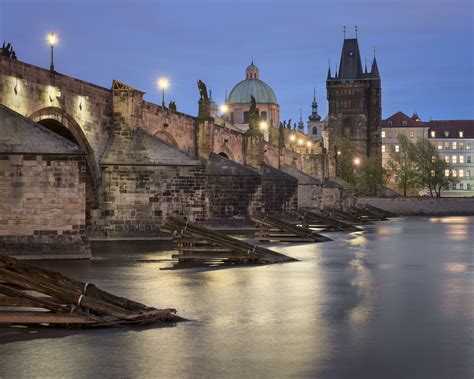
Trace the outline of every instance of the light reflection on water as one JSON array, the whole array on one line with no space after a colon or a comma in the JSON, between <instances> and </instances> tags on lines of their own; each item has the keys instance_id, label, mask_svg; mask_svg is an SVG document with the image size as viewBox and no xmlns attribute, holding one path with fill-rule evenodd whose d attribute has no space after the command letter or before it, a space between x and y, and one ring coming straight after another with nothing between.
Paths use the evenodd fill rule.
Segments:
<instances>
[{"instance_id":1,"label":"light reflection on water","mask_svg":"<svg viewBox=\"0 0 474 379\"><path fill-rule=\"evenodd\" d=\"M68 334L54 332L46 335L41 331L34 336L44 337L0 345L0 377L297 377L344 378L472 378L474 374L474 273L473 244L474 218L465 217L397 219L368 226L366 232L330 233L335 241L321 244L269 245L274 249L297 258L299 262L276 265L211 270L205 269L159 270L170 264L156 261L167 256L150 243L96 245L95 249L100 258L90 262L52 262L43 265L96 284L115 293L158 307L176 307L181 315L193 320L171 328L93 330Z\"/></svg>"}]
</instances>

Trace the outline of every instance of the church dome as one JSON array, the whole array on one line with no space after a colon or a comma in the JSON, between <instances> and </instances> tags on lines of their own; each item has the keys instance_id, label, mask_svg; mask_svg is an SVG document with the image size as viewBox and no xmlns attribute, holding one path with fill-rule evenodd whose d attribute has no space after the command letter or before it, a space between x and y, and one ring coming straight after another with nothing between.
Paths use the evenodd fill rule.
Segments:
<instances>
[{"instance_id":1,"label":"church dome","mask_svg":"<svg viewBox=\"0 0 474 379\"><path fill-rule=\"evenodd\" d=\"M239 103L248 104L251 100L251 96L254 96L257 103L277 104L276 96L272 88L266 83L258 78L259 74L259 69L252 62L250 66L247 67L246 72L246 79L238 83L230 92L227 102L231 104Z\"/></svg>"}]
</instances>

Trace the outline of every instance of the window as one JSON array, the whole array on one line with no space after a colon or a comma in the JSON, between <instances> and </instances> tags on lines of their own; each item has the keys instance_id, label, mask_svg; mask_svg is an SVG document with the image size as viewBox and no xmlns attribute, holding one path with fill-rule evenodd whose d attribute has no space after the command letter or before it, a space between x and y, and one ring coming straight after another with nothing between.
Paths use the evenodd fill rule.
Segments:
<instances>
[{"instance_id":1,"label":"window","mask_svg":"<svg viewBox=\"0 0 474 379\"><path fill-rule=\"evenodd\" d=\"M393 135L392 131L389 131L388 133L388 137L391 138L393 137Z\"/></svg>"},{"instance_id":2,"label":"window","mask_svg":"<svg viewBox=\"0 0 474 379\"><path fill-rule=\"evenodd\" d=\"M457 155L452 155L452 160L451 160L453 164L456 164L457 162Z\"/></svg>"},{"instance_id":3,"label":"window","mask_svg":"<svg viewBox=\"0 0 474 379\"><path fill-rule=\"evenodd\" d=\"M388 124L390 127L392 125L392 121L388 121L387 125Z\"/></svg>"},{"instance_id":4,"label":"window","mask_svg":"<svg viewBox=\"0 0 474 379\"><path fill-rule=\"evenodd\" d=\"M449 145L450 147L449 142L445 142L444 144L444 148L447 149L449 149Z\"/></svg>"},{"instance_id":5,"label":"window","mask_svg":"<svg viewBox=\"0 0 474 379\"><path fill-rule=\"evenodd\" d=\"M463 183L460 183L459 185L459 189L462 190L464 189L464 187Z\"/></svg>"},{"instance_id":6,"label":"window","mask_svg":"<svg viewBox=\"0 0 474 379\"><path fill-rule=\"evenodd\" d=\"M434 138L435 138L436 134L435 131L431 131L431 137Z\"/></svg>"},{"instance_id":7,"label":"window","mask_svg":"<svg viewBox=\"0 0 474 379\"><path fill-rule=\"evenodd\" d=\"M471 149L471 144L472 143L468 142L466 144L466 149Z\"/></svg>"},{"instance_id":8,"label":"window","mask_svg":"<svg viewBox=\"0 0 474 379\"><path fill-rule=\"evenodd\" d=\"M455 170L452 170L452 176L455 177L457 176L457 170L453 169Z\"/></svg>"},{"instance_id":9,"label":"window","mask_svg":"<svg viewBox=\"0 0 474 379\"><path fill-rule=\"evenodd\" d=\"M452 142L452 149L455 149L453 150L457 149L457 142Z\"/></svg>"},{"instance_id":10,"label":"window","mask_svg":"<svg viewBox=\"0 0 474 379\"><path fill-rule=\"evenodd\" d=\"M381 134L381 138L385 138L386 137L385 132L386 131L382 131Z\"/></svg>"},{"instance_id":11,"label":"window","mask_svg":"<svg viewBox=\"0 0 474 379\"><path fill-rule=\"evenodd\" d=\"M471 156L466 156L466 161L467 163L471 163Z\"/></svg>"},{"instance_id":12,"label":"window","mask_svg":"<svg viewBox=\"0 0 474 379\"><path fill-rule=\"evenodd\" d=\"M445 177L449 177L450 172L447 168L445 171Z\"/></svg>"},{"instance_id":13,"label":"window","mask_svg":"<svg viewBox=\"0 0 474 379\"><path fill-rule=\"evenodd\" d=\"M267 113L266 111L262 111L261 113L261 117L263 120L267 120Z\"/></svg>"},{"instance_id":14,"label":"window","mask_svg":"<svg viewBox=\"0 0 474 379\"><path fill-rule=\"evenodd\" d=\"M462 149L460 150L464 149L464 142L459 142L459 149Z\"/></svg>"},{"instance_id":15,"label":"window","mask_svg":"<svg viewBox=\"0 0 474 379\"><path fill-rule=\"evenodd\" d=\"M395 152L399 152L399 145L395 145Z\"/></svg>"},{"instance_id":16,"label":"window","mask_svg":"<svg viewBox=\"0 0 474 379\"><path fill-rule=\"evenodd\" d=\"M402 121L402 125L405 126L407 125L407 121Z\"/></svg>"},{"instance_id":17,"label":"window","mask_svg":"<svg viewBox=\"0 0 474 379\"><path fill-rule=\"evenodd\" d=\"M470 191L471 189L471 184L469 183L467 183L467 190Z\"/></svg>"},{"instance_id":18,"label":"window","mask_svg":"<svg viewBox=\"0 0 474 379\"><path fill-rule=\"evenodd\" d=\"M462 164L464 163L464 157L465 156L461 155L459 157L459 163Z\"/></svg>"},{"instance_id":19,"label":"window","mask_svg":"<svg viewBox=\"0 0 474 379\"><path fill-rule=\"evenodd\" d=\"M435 163L436 159L437 158L433 155L431 158L432 163Z\"/></svg>"},{"instance_id":20,"label":"window","mask_svg":"<svg viewBox=\"0 0 474 379\"><path fill-rule=\"evenodd\" d=\"M435 175L435 171L433 170L429 171L431 172L431 176L434 177Z\"/></svg>"},{"instance_id":21,"label":"window","mask_svg":"<svg viewBox=\"0 0 474 379\"><path fill-rule=\"evenodd\" d=\"M471 176L470 170L466 170L466 176L469 177Z\"/></svg>"},{"instance_id":22,"label":"window","mask_svg":"<svg viewBox=\"0 0 474 379\"><path fill-rule=\"evenodd\" d=\"M381 147L382 154L383 153L387 152L386 151L386 146L383 144Z\"/></svg>"},{"instance_id":23,"label":"window","mask_svg":"<svg viewBox=\"0 0 474 379\"><path fill-rule=\"evenodd\" d=\"M459 177L464 177L464 170L462 169L460 169L458 173L459 175Z\"/></svg>"},{"instance_id":24,"label":"window","mask_svg":"<svg viewBox=\"0 0 474 379\"><path fill-rule=\"evenodd\" d=\"M438 142L437 147L438 150L442 150L443 146L444 145L440 142Z\"/></svg>"},{"instance_id":25,"label":"window","mask_svg":"<svg viewBox=\"0 0 474 379\"><path fill-rule=\"evenodd\" d=\"M446 155L445 158L445 162L449 163L450 159L448 158L450 158L449 155Z\"/></svg>"},{"instance_id":26,"label":"window","mask_svg":"<svg viewBox=\"0 0 474 379\"><path fill-rule=\"evenodd\" d=\"M463 138L463 131L459 131L459 137L462 138Z\"/></svg>"},{"instance_id":27,"label":"window","mask_svg":"<svg viewBox=\"0 0 474 379\"><path fill-rule=\"evenodd\" d=\"M318 128L317 127L313 127L312 130L312 134L314 135L318 135Z\"/></svg>"},{"instance_id":28,"label":"window","mask_svg":"<svg viewBox=\"0 0 474 379\"><path fill-rule=\"evenodd\" d=\"M409 132L409 137L412 138L414 138L414 132L412 131Z\"/></svg>"}]
</instances>

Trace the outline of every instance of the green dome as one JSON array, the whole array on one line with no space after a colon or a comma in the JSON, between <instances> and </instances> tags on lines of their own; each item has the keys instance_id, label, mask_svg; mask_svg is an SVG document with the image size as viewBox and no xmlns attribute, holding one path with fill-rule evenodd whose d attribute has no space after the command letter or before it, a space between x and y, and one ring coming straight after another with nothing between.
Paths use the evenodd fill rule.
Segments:
<instances>
[{"instance_id":1,"label":"green dome","mask_svg":"<svg viewBox=\"0 0 474 379\"><path fill-rule=\"evenodd\" d=\"M262 103L277 104L277 100L274 92L270 86L263 81L259 79L245 79L237 84L231 91L228 99L228 103L242 103L246 104L250 103L251 99L251 95L253 95L257 103Z\"/></svg>"}]
</instances>

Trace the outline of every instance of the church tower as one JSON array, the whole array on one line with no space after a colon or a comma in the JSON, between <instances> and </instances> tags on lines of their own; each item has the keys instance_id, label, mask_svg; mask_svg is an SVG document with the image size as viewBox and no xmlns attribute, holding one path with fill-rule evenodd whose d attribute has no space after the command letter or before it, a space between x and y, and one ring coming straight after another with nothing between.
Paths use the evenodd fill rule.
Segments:
<instances>
[{"instance_id":1,"label":"church tower","mask_svg":"<svg viewBox=\"0 0 474 379\"><path fill-rule=\"evenodd\" d=\"M357 38L344 38L339 68L333 77L329 68L326 85L329 106L328 121L328 143L329 165L329 175L333 177L337 176L338 141L342 138L350 140L354 158L374 157L381 162L381 142L380 138L381 118L381 80L375 56L374 55L371 71L367 72L367 66L363 70Z\"/></svg>"},{"instance_id":2,"label":"church tower","mask_svg":"<svg viewBox=\"0 0 474 379\"><path fill-rule=\"evenodd\" d=\"M321 140L324 123L321 119L321 117L318 113L318 104L316 100L316 86L314 88L313 100L311 106L312 111L308 118L307 126L308 130L308 134L313 140L317 141Z\"/></svg>"}]
</instances>

